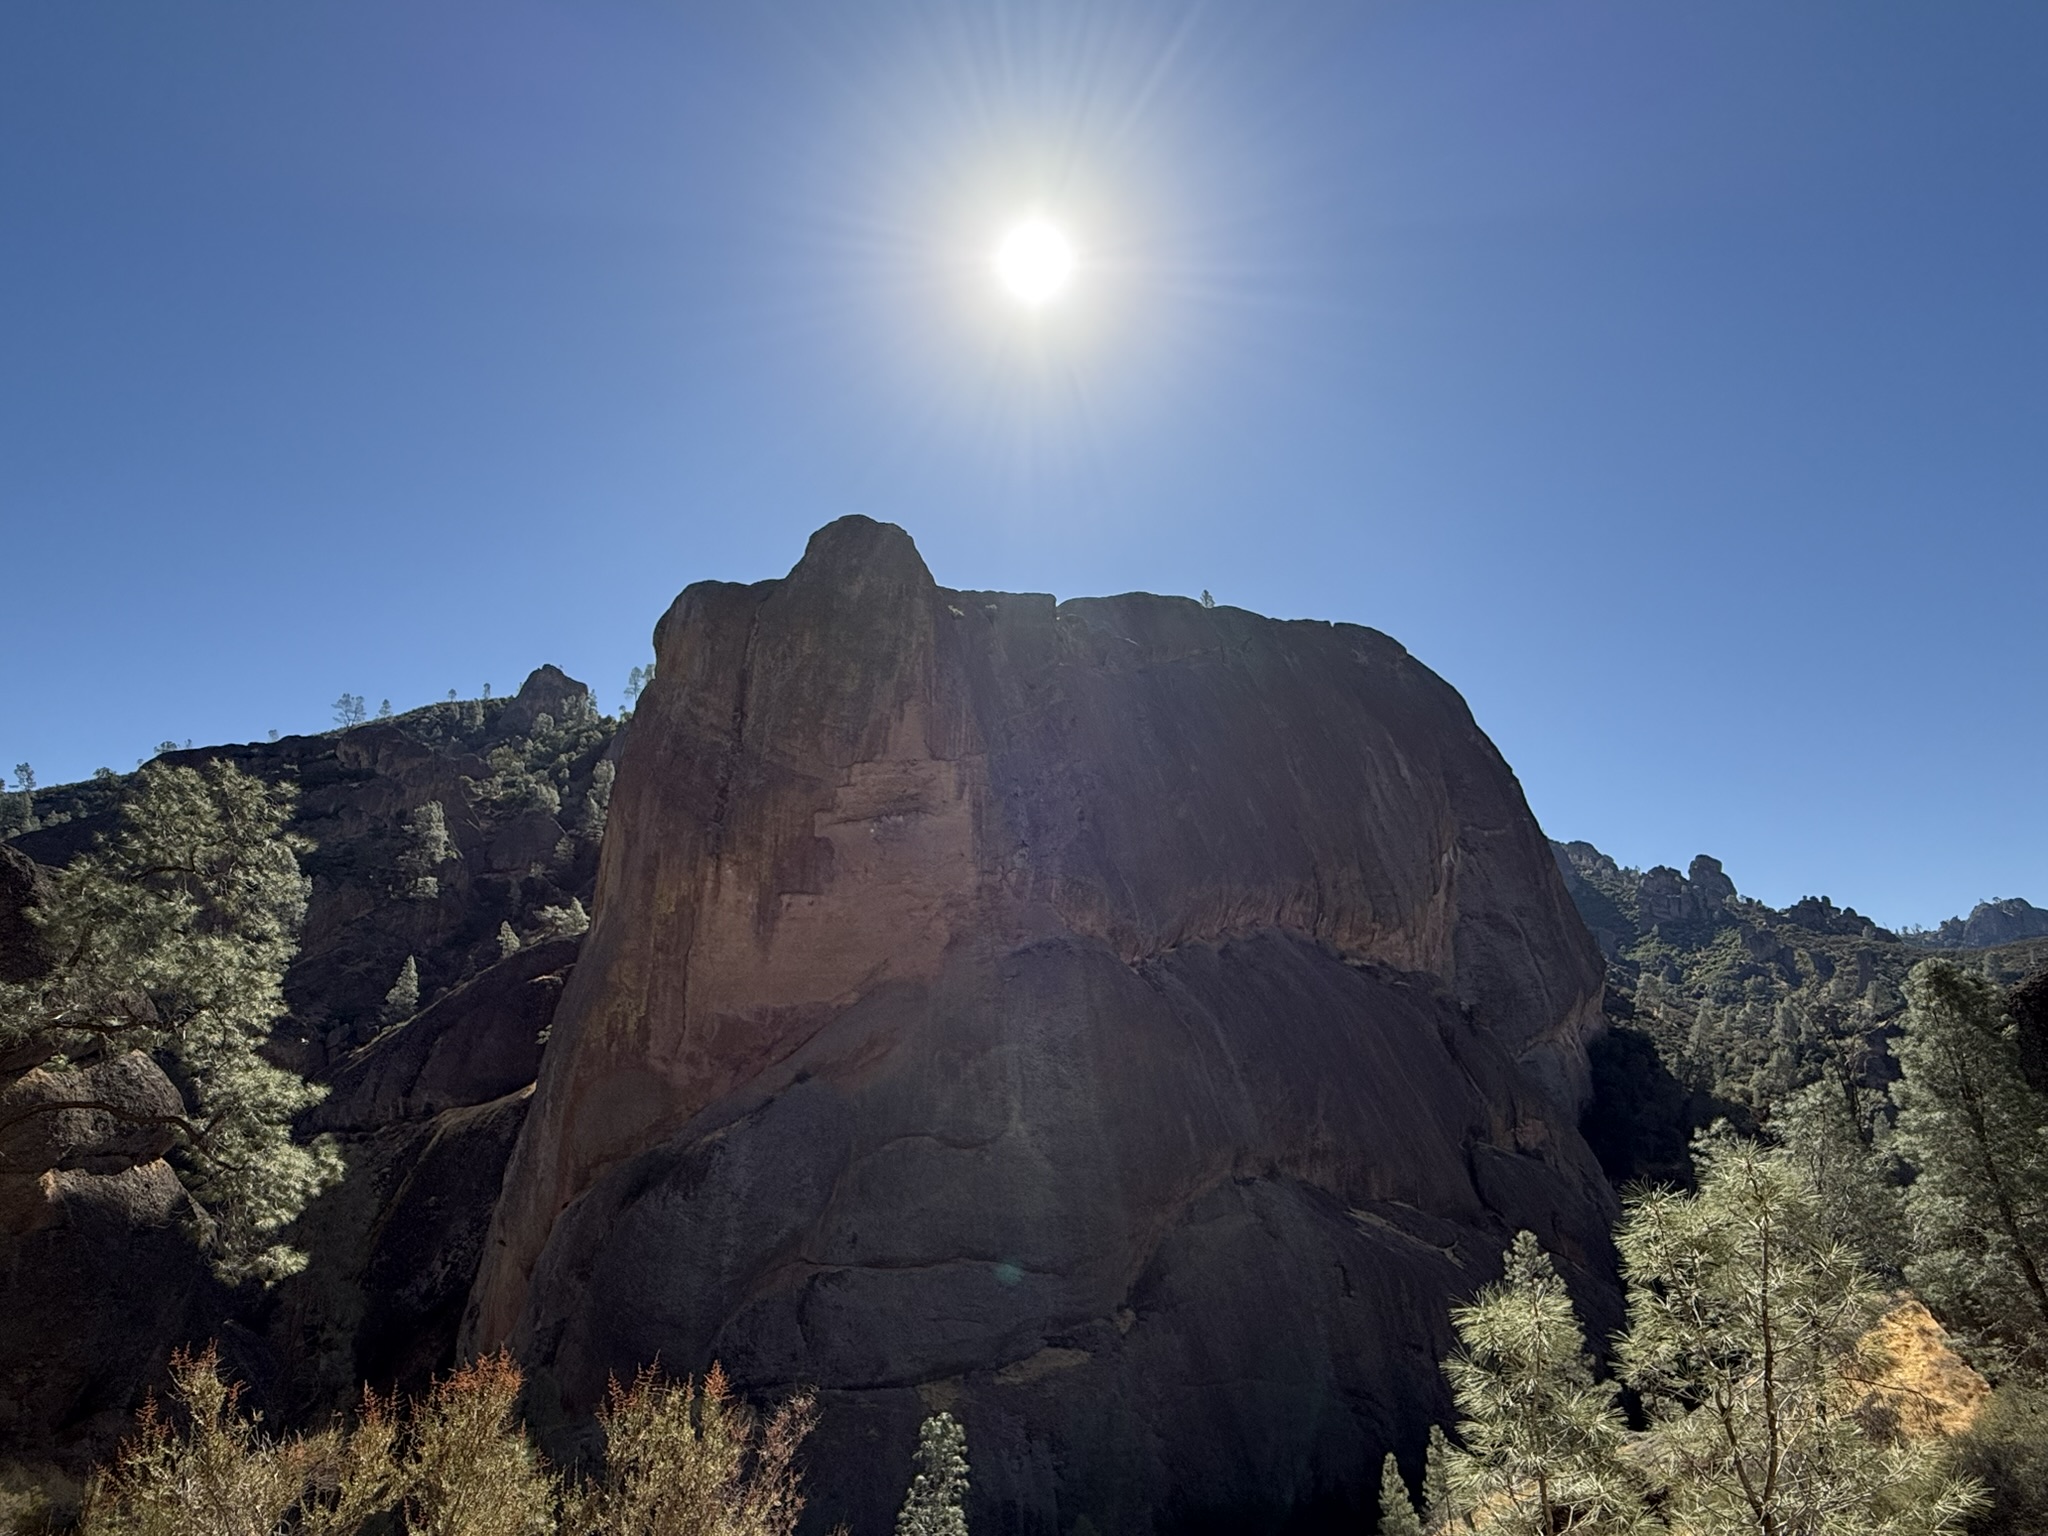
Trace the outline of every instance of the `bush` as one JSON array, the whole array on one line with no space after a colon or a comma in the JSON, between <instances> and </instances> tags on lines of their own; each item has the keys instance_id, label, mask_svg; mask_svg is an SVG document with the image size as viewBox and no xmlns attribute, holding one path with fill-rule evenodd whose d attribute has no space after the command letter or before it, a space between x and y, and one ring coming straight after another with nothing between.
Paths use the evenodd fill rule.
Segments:
<instances>
[{"instance_id":1,"label":"bush","mask_svg":"<svg viewBox=\"0 0 2048 1536\"><path fill-rule=\"evenodd\" d=\"M644 1369L626 1389L614 1382L599 1421L605 1436L605 1462L596 1481L562 1479L531 1445L515 1412L523 1378L502 1351L456 1370L405 1411L367 1391L356 1424L311 1435L268 1436L243 1404L241 1387L223 1381L215 1349L173 1357L171 1408L145 1404L135 1435L88 1487L78 1536L360 1536L404 1532L408 1536L792 1536L804 1503L796 1455L815 1423L813 1398L801 1393L764 1418L737 1399L716 1365L701 1383L675 1383Z\"/></svg>"}]
</instances>

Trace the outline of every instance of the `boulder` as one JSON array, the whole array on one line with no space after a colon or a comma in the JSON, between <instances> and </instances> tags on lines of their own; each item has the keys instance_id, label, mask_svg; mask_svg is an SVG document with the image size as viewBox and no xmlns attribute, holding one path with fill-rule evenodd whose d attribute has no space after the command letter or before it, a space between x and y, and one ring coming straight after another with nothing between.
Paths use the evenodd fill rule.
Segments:
<instances>
[{"instance_id":1,"label":"boulder","mask_svg":"<svg viewBox=\"0 0 2048 1536\"><path fill-rule=\"evenodd\" d=\"M19 850L0 843L0 983L23 983L36 981L48 973L53 959L43 933L29 914L45 898L49 880L35 860Z\"/></svg>"},{"instance_id":2,"label":"boulder","mask_svg":"<svg viewBox=\"0 0 2048 1536\"><path fill-rule=\"evenodd\" d=\"M167 1163L153 1159L107 1174L80 1168L47 1170L23 1187L8 1181L5 1218L0 1221L0 1307L8 1322L0 1331L0 1447L25 1462L54 1461L76 1474L105 1457L132 1428L132 1414L146 1387L161 1380L171 1346L194 1337L191 1318L211 1284L200 1242L203 1220Z\"/></svg>"},{"instance_id":3,"label":"boulder","mask_svg":"<svg viewBox=\"0 0 2048 1536\"><path fill-rule=\"evenodd\" d=\"M175 1122L187 1109L181 1095L163 1071L145 1053L130 1051L76 1068L30 1070L0 1090L0 1185L36 1178L51 1169L109 1174L161 1158L176 1142Z\"/></svg>"},{"instance_id":4,"label":"boulder","mask_svg":"<svg viewBox=\"0 0 2048 1536\"><path fill-rule=\"evenodd\" d=\"M818 1385L823 1409L808 1522L882 1529L901 1497L919 1417L942 1406L963 1418L976 1468L971 1524L1000 1531L1356 1524L1389 1447L1411 1456L1448 1405L1436 1363L1449 1341L1447 1306L1493 1275L1512 1232L1528 1226L1558 1253L1599 1331L1619 1317L1606 1229L1612 1198L1576 1128L1603 969L1512 774L1453 690L1382 633L1139 594L1091 600L938 589L902 530L854 517L823 528L786 580L687 589L657 629L658 672L625 736L584 953L569 981L499 1201L465 1326L465 1349L510 1344L530 1369L536 1419L573 1445L611 1372L700 1370L716 1357L752 1393Z\"/></svg>"}]
</instances>

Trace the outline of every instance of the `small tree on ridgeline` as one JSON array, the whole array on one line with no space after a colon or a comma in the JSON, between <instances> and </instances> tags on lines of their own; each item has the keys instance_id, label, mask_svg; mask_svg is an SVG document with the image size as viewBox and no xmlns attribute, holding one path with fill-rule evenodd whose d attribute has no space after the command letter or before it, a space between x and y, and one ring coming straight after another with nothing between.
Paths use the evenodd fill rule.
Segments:
<instances>
[{"instance_id":1,"label":"small tree on ridgeline","mask_svg":"<svg viewBox=\"0 0 2048 1536\"><path fill-rule=\"evenodd\" d=\"M363 723L367 714L364 696L343 692L333 704L334 720L337 727L346 730Z\"/></svg>"},{"instance_id":2,"label":"small tree on ridgeline","mask_svg":"<svg viewBox=\"0 0 2048 1536\"><path fill-rule=\"evenodd\" d=\"M1636 1478L1620 1454L1626 1434L1613 1383L1596 1381L1576 1311L1553 1264L1532 1233L1518 1232L1506 1255L1503 1280L1482 1289L1472 1303L1451 1311L1461 1346L1444 1365L1461 1418L1462 1447L1448 1448L1446 1472L1451 1496L1466 1510L1486 1509L1492 1528L1519 1536L1561 1536L1567 1532L1624 1528L1640 1506Z\"/></svg>"},{"instance_id":3,"label":"small tree on ridgeline","mask_svg":"<svg viewBox=\"0 0 2048 1536\"><path fill-rule=\"evenodd\" d=\"M15 765L15 789L18 800L18 812L13 830L20 831L31 831L36 829L37 824L34 811L34 796L37 785L37 779L31 764L25 762Z\"/></svg>"}]
</instances>

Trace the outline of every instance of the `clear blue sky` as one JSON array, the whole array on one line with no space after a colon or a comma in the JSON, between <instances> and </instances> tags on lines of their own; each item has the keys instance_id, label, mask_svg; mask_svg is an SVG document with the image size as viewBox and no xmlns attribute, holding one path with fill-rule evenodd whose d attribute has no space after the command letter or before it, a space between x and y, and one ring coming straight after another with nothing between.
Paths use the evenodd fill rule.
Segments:
<instances>
[{"instance_id":1,"label":"clear blue sky","mask_svg":"<svg viewBox=\"0 0 2048 1536\"><path fill-rule=\"evenodd\" d=\"M1993 894L2048 898L2048 6L2026 3L1205 4L602 4L14 0L0 11L0 769L28 759L46 783L133 763L163 738L212 742L324 727L341 690L405 707L556 661L615 703L660 611L690 580L780 575L818 523L857 511L907 526L942 583L1083 595L1142 588L1384 628L1457 685L1516 768L1545 827L1643 865L1717 853L1743 888L1777 903L1823 891L1893 923L1931 922ZM1033 319L997 294L986 256L1006 222L1036 208L1065 223L1083 258L1069 297Z\"/></svg>"}]
</instances>

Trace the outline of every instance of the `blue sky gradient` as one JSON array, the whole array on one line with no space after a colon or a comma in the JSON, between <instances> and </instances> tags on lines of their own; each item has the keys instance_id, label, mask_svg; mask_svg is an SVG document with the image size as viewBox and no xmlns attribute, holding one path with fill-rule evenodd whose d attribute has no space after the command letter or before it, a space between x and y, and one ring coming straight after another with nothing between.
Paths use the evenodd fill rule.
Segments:
<instances>
[{"instance_id":1,"label":"blue sky gradient","mask_svg":"<svg viewBox=\"0 0 2048 1536\"><path fill-rule=\"evenodd\" d=\"M1396 4L602 4L25 0L0 10L0 768L27 759L46 783L133 763L160 739L229 740L325 727L339 691L409 706L558 662L614 706L661 610L690 580L780 575L820 522L858 511L908 527L941 583L1075 595L1146 588L1385 629L1459 687L1517 770L1544 826L1642 865L1716 853L1743 889L1777 903L1823 891L1892 923L1931 923L1990 895L2048 900L2048 602L2048 9L2034 3ZM1032 319L1002 300L986 259L1006 223L1036 209L1068 224L1084 263L1069 300Z\"/></svg>"}]
</instances>

